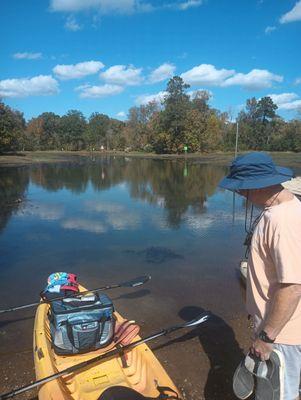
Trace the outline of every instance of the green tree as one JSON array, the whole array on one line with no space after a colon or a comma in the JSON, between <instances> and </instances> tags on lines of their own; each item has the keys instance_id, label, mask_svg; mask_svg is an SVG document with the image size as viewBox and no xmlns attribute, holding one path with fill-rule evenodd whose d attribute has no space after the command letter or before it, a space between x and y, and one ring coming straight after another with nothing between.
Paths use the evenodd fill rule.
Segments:
<instances>
[{"instance_id":1,"label":"green tree","mask_svg":"<svg viewBox=\"0 0 301 400\"><path fill-rule=\"evenodd\" d=\"M60 120L60 141L61 145L69 150L82 150L85 146L84 138L84 134L86 129L86 122L85 118L81 112L76 110L69 110Z\"/></svg>"},{"instance_id":2,"label":"green tree","mask_svg":"<svg viewBox=\"0 0 301 400\"><path fill-rule=\"evenodd\" d=\"M263 97L258 101L254 98L248 99L246 103L246 110L241 111L238 118L240 130L240 149L264 150L268 150L269 148L271 138L274 133L273 127L274 127L273 121L277 118L276 112L277 106L270 97Z\"/></svg>"},{"instance_id":3,"label":"green tree","mask_svg":"<svg viewBox=\"0 0 301 400\"><path fill-rule=\"evenodd\" d=\"M0 103L0 152L14 151L22 149L23 139L25 128L25 120L22 113L18 111L13 110L8 106L1 102Z\"/></svg>"},{"instance_id":4,"label":"green tree","mask_svg":"<svg viewBox=\"0 0 301 400\"><path fill-rule=\"evenodd\" d=\"M185 145L185 122L187 113L191 107L189 96L184 91L189 88L189 85L184 83L181 77L175 76L169 80L167 87L167 94L163 103L164 109L160 114L160 131L165 133L171 140L169 147L168 152L175 153L183 152L183 145Z\"/></svg>"},{"instance_id":5,"label":"green tree","mask_svg":"<svg viewBox=\"0 0 301 400\"><path fill-rule=\"evenodd\" d=\"M102 145L106 148L106 137L108 133L110 125L110 118L106 115L95 112L91 114L84 136L87 146L91 148L96 147L98 150Z\"/></svg>"}]
</instances>

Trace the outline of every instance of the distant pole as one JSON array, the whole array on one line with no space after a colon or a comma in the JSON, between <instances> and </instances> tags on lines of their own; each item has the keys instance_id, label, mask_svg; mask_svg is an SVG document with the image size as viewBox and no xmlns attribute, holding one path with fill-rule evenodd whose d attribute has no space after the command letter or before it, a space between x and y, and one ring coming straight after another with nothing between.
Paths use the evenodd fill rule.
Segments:
<instances>
[{"instance_id":1,"label":"distant pole","mask_svg":"<svg viewBox=\"0 0 301 400\"><path fill-rule=\"evenodd\" d=\"M238 121L236 121L236 136L235 153L235 159L237 156L238 148L238 144L239 126ZM232 213L232 222L234 226L235 220L235 192L233 192L233 196Z\"/></svg>"},{"instance_id":2,"label":"distant pole","mask_svg":"<svg viewBox=\"0 0 301 400\"><path fill-rule=\"evenodd\" d=\"M238 130L239 126L238 121L236 123L236 137L235 152L235 158L237 157L238 147L238 140L239 128Z\"/></svg>"}]
</instances>

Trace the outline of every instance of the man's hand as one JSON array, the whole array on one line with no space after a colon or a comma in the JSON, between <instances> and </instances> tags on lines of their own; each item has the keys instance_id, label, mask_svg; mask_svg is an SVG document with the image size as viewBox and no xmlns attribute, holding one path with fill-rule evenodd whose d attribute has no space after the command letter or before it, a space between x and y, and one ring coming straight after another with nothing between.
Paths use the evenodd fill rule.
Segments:
<instances>
[{"instance_id":1,"label":"man's hand","mask_svg":"<svg viewBox=\"0 0 301 400\"><path fill-rule=\"evenodd\" d=\"M250 352L255 355L261 359L261 361L265 361L268 360L273 349L273 344L264 342L258 338L255 340L254 340L250 348Z\"/></svg>"}]
</instances>

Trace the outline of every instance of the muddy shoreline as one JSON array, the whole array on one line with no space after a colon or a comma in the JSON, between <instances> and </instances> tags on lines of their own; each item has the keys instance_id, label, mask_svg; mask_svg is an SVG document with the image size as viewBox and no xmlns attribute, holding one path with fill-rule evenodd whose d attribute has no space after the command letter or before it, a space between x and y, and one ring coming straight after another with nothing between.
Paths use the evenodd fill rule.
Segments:
<instances>
[{"instance_id":1,"label":"muddy shoreline","mask_svg":"<svg viewBox=\"0 0 301 400\"><path fill-rule=\"evenodd\" d=\"M250 332L247 327L247 322L243 307L243 299L238 299L242 304L241 313L225 317L212 313L210 322L199 328L191 330L184 330L176 334L150 342L150 346L181 392L184 400L235 400L232 388L232 375L244 352L248 349ZM35 309L25 311L19 311L1 316L0 320L1 338L2 344L6 344L8 350L7 353L2 345L0 354L1 394L35 381L32 349L32 337ZM139 311L134 313L141 322L142 337L153 333L165 326L160 326L155 320L153 323L145 321L145 314L140 315ZM179 311L179 317L183 320L188 320L204 310L195 306L187 306ZM19 395L17 399L37 400L37 391L33 390L25 394ZM133 315L133 308L123 302L123 315ZM21 340L12 345L10 337L16 336L17 331L22 331ZM116 295L124 296L124 292L120 290ZM242 295L245 289L241 285ZM166 325L172 321L166 321Z\"/></svg>"},{"instance_id":2,"label":"muddy shoreline","mask_svg":"<svg viewBox=\"0 0 301 400\"><path fill-rule=\"evenodd\" d=\"M234 156L233 152L203 154L197 153L176 155L178 154L162 154L130 152L132 153L117 151L107 151L103 152L99 151L80 151L76 152L68 151L36 151L34 152L21 152L5 154L0 155L0 168L3 167L24 166L34 164L59 163L72 161L76 162L81 158L86 158L92 160L96 157L103 156L107 156L156 159L169 160L182 160L197 163L216 163L229 165ZM297 167L301 165L301 153L275 152L274 153L270 153L274 159L286 163L286 160L289 160L290 164L294 163Z\"/></svg>"},{"instance_id":3,"label":"muddy shoreline","mask_svg":"<svg viewBox=\"0 0 301 400\"><path fill-rule=\"evenodd\" d=\"M232 159L233 154L229 153L198 154L177 155L175 154L164 154L160 155L151 153L126 152L112 151L92 151L94 152L86 151L79 151L75 152L69 151L38 151L34 152L22 152L0 155L0 166L18 166L34 164L65 162L76 161L81 158L87 158L93 160L94 157L107 156L142 158L157 159L175 159L198 160L204 162L208 162L212 161L217 162L226 162Z\"/></svg>"}]
</instances>

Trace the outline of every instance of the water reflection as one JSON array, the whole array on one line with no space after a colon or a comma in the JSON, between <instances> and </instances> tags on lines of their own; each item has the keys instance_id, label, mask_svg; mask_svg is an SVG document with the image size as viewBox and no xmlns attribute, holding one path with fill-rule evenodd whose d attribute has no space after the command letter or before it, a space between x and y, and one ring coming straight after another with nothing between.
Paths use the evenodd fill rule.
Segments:
<instances>
[{"instance_id":1,"label":"water reflection","mask_svg":"<svg viewBox=\"0 0 301 400\"><path fill-rule=\"evenodd\" d=\"M0 230L4 229L8 221L14 212L16 212L20 207L24 199L26 190L28 185L29 181L28 171L24 168L2 168L0 171Z\"/></svg>"},{"instance_id":2,"label":"water reflection","mask_svg":"<svg viewBox=\"0 0 301 400\"><path fill-rule=\"evenodd\" d=\"M166 223L168 227L179 228L183 220L184 215L189 208L192 215L198 215L204 213L207 198L213 194L219 181L224 174L226 168L219 166L186 164L188 163L183 161L164 161L160 160L115 158L103 157L92 162L45 165L30 168L30 179L32 183L50 192L55 192L64 189L75 194L85 193L91 187L95 192L107 190L113 187L126 187L131 198L144 201L148 204L164 209L166 213ZM105 214L110 226L117 230L130 227L135 228L139 223L139 217L128 212L123 205L119 204L106 203L98 199L86 201L84 205L87 212ZM97 233L106 231L105 225L80 218L65 220L62 226L67 229L80 229ZM57 205L53 205L51 210L47 204L34 211L42 218L51 219L60 218L62 209Z\"/></svg>"}]
</instances>

